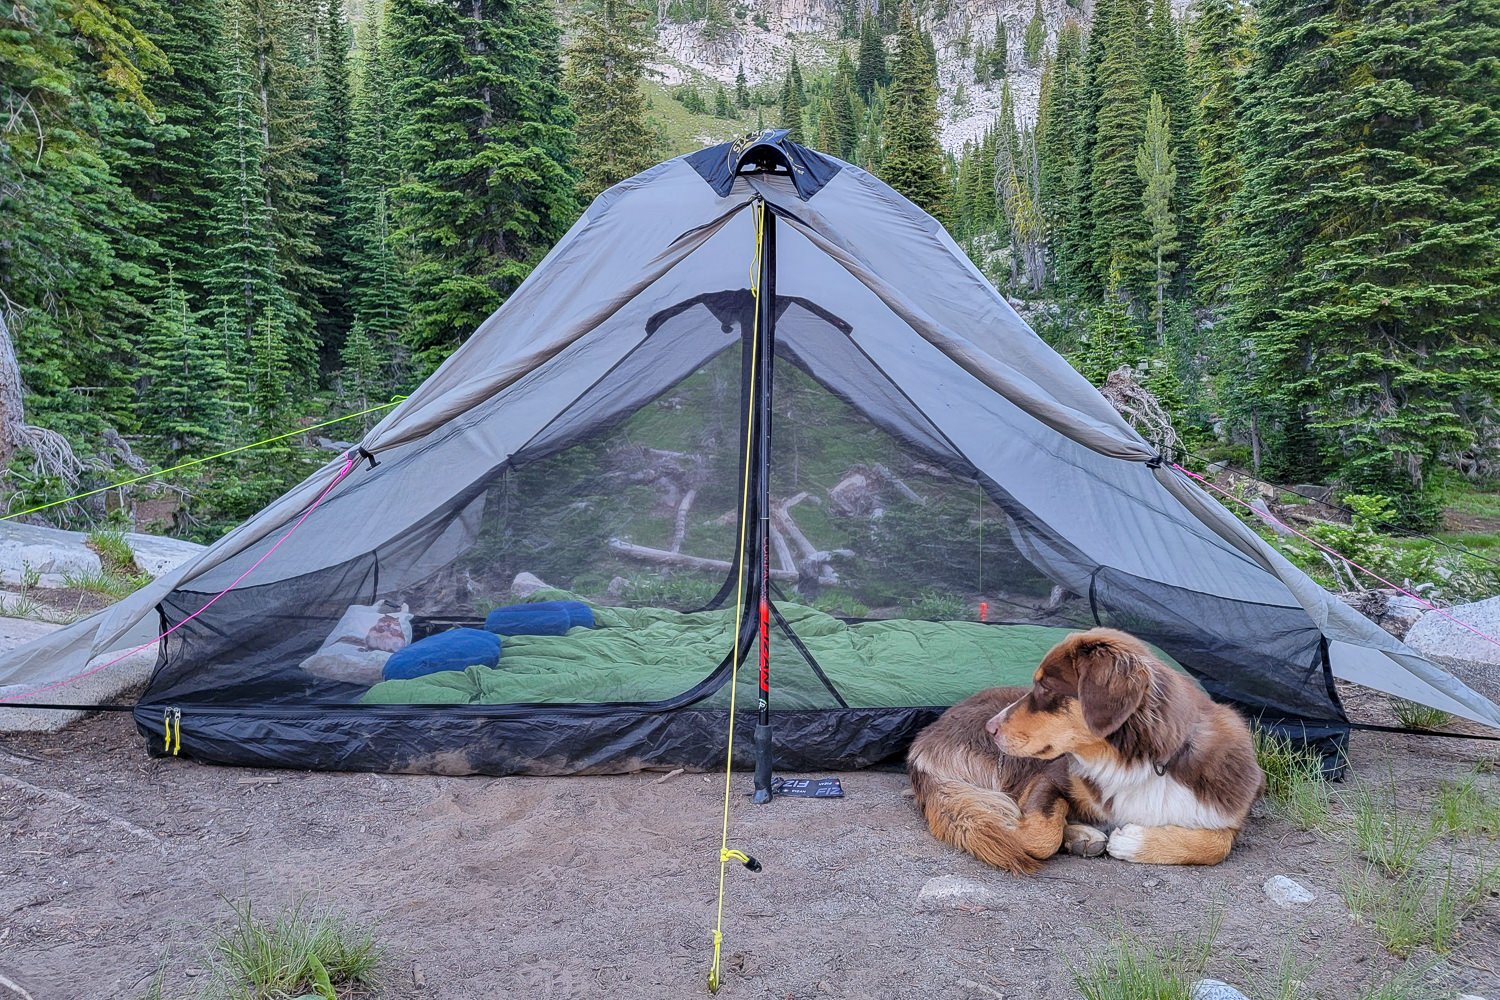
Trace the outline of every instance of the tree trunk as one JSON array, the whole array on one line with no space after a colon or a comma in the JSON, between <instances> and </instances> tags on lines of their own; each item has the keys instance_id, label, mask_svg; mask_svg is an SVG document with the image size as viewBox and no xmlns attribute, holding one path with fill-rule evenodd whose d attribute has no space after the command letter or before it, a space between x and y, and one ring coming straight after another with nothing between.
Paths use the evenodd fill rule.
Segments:
<instances>
[{"instance_id":1,"label":"tree trunk","mask_svg":"<svg viewBox=\"0 0 1500 1000\"><path fill-rule=\"evenodd\" d=\"M24 409L18 361L11 341L4 311L0 308L0 465L7 464L21 443L24 420Z\"/></svg>"}]
</instances>

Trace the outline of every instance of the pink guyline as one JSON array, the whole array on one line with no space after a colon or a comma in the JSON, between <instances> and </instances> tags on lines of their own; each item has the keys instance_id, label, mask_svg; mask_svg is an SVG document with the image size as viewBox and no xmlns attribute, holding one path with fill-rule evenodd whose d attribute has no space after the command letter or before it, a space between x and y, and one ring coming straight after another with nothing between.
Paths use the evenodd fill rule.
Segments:
<instances>
[{"instance_id":1,"label":"pink guyline","mask_svg":"<svg viewBox=\"0 0 1500 1000\"><path fill-rule=\"evenodd\" d=\"M0 698L1 704L35 696L75 682L102 671L141 651L151 647L203 613L219 599L231 591L275 552L280 545L290 537L321 503L337 484L349 474L356 462L356 458L350 458L336 476L309 507L277 542L225 589L215 595L199 609L155 638L102 665L80 674L26 693Z\"/></svg>"},{"instance_id":2,"label":"pink guyline","mask_svg":"<svg viewBox=\"0 0 1500 1000\"><path fill-rule=\"evenodd\" d=\"M1299 537L1397 591L1407 596L1490 643L1500 646L1500 640L1483 632L1412 592L1384 578L1313 538L1269 514L1263 514L1244 500L1220 488L1202 476L1191 471L1176 463L1172 463L1172 467L1251 510L1257 517L1269 519Z\"/></svg>"}]
</instances>

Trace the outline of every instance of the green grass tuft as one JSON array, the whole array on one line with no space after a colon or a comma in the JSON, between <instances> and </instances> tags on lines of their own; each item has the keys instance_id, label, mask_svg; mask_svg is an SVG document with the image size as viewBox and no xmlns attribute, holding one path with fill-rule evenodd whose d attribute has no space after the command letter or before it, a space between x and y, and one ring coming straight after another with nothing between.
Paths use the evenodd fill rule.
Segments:
<instances>
[{"instance_id":1,"label":"green grass tuft","mask_svg":"<svg viewBox=\"0 0 1500 1000\"><path fill-rule=\"evenodd\" d=\"M1438 729L1447 723L1452 717L1449 713L1400 698L1391 698L1391 707L1401 725L1414 729Z\"/></svg>"},{"instance_id":2,"label":"green grass tuft","mask_svg":"<svg viewBox=\"0 0 1500 1000\"><path fill-rule=\"evenodd\" d=\"M369 932L354 928L345 918L326 911L309 910L301 901L269 921L254 915L251 902L231 903L235 922L215 940L215 979L209 995L216 1000L281 1000L292 997L334 998L354 988L373 988L382 954Z\"/></svg>"},{"instance_id":3,"label":"green grass tuft","mask_svg":"<svg viewBox=\"0 0 1500 1000\"><path fill-rule=\"evenodd\" d=\"M129 595L151 581L147 574L126 574L106 569L97 571L77 574L69 574L64 577L64 587L98 593L116 599L120 599Z\"/></svg>"},{"instance_id":4,"label":"green grass tuft","mask_svg":"<svg viewBox=\"0 0 1500 1000\"><path fill-rule=\"evenodd\" d=\"M1480 786L1478 773L1474 773L1459 781L1445 781L1438 788L1431 814L1431 825L1437 833L1467 835L1482 834L1494 837L1500 834L1500 798Z\"/></svg>"},{"instance_id":5,"label":"green grass tuft","mask_svg":"<svg viewBox=\"0 0 1500 1000\"><path fill-rule=\"evenodd\" d=\"M1222 920L1222 910L1210 914L1210 923L1202 937L1196 941L1184 940L1169 948L1158 950L1131 934L1125 933L1114 939L1103 953L1091 956L1087 964L1073 972L1075 985L1085 1000L1190 1000L1192 984L1203 976Z\"/></svg>"},{"instance_id":6,"label":"green grass tuft","mask_svg":"<svg viewBox=\"0 0 1500 1000\"><path fill-rule=\"evenodd\" d=\"M1390 952L1404 957L1419 947L1425 946L1440 954L1452 950L1460 924L1477 909L1486 896L1500 886L1500 866L1484 866L1471 879L1456 870L1451 858L1445 866L1434 871L1410 870L1393 881L1384 877L1375 865L1367 866L1362 873L1347 880L1343 887L1344 900L1352 915L1368 924Z\"/></svg>"},{"instance_id":7,"label":"green grass tuft","mask_svg":"<svg viewBox=\"0 0 1500 1000\"><path fill-rule=\"evenodd\" d=\"M1308 830L1326 825L1330 817L1330 795L1323 774L1321 758L1315 753L1295 746L1287 737L1256 731L1255 738L1257 759L1267 778L1266 797L1275 812L1301 829Z\"/></svg>"},{"instance_id":8,"label":"green grass tuft","mask_svg":"<svg viewBox=\"0 0 1500 1000\"><path fill-rule=\"evenodd\" d=\"M97 530L87 534L87 545L99 555L105 569L121 574L138 574L139 570L135 562L135 555L121 531Z\"/></svg>"},{"instance_id":9,"label":"green grass tuft","mask_svg":"<svg viewBox=\"0 0 1500 1000\"><path fill-rule=\"evenodd\" d=\"M1430 818L1401 811L1397 806L1398 798L1393 781L1376 790L1364 782L1359 782L1340 796L1352 819L1355 845L1360 854L1391 876L1401 876L1412 870L1425 855L1439 835Z\"/></svg>"}]
</instances>

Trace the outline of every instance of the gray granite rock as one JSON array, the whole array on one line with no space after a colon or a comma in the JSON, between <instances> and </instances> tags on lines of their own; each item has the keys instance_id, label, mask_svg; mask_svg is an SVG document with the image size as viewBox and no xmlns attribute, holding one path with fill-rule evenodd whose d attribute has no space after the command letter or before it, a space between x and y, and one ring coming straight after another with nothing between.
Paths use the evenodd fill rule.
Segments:
<instances>
[{"instance_id":1,"label":"gray granite rock","mask_svg":"<svg viewBox=\"0 0 1500 1000\"><path fill-rule=\"evenodd\" d=\"M512 597L525 599L541 589L550 589L549 585L536 576L528 572L522 572L517 574L511 585L510 592Z\"/></svg>"},{"instance_id":2,"label":"gray granite rock","mask_svg":"<svg viewBox=\"0 0 1500 1000\"><path fill-rule=\"evenodd\" d=\"M917 902L919 907L927 909L939 909L963 907L981 907L991 905L998 900L996 893L984 883L959 875L945 875L929 878L920 890Z\"/></svg>"},{"instance_id":3,"label":"gray granite rock","mask_svg":"<svg viewBox=\"0 0 1500 1000\"><path fill-rule=\"evenodd\" d=\"M1456 619L1487 635L1500 638L1500 596L1483 601L1445 609L1446 615L1431 611L1424 614L1406 634L1404 641L1417 652L1445 668L1471 688L1494 701L1500 701L1500 646L1488 641L1452 620Z\"/></svg>"},{"instance_id":4,"label":"gray granite rock","mask_svg":"<svg viewBox=\"0 0 1500 1000\"><path fill-rule=\"evenodd\" d=\"M36 585L45 589L66 587L68 577L99 573L103 567L100 558L87 544L87 534L13 522L0 522L0 583L13 586L23 585L29 572L37 575ZM205 546L178 539L129 532L124 536L133 553L138 568L156 578L175 568L204 550Z\"/></svg>"},{"instance_id":5,"label":"gray granite rock","mask_svg":"<svg viewBox=\"0 0 1500 1000\"><path fill-rule=\"evenodd\" d=\"M1274 875L1263 884L1263 891L1271 901L1282 907L1290 908L1300 906L1312 901L1315 895L1306 887L1285 875Z\"/></svg>"},{"instance_id":6,"label":"gray granite rock","mask_svg":"<svg viewBox=\"0 0 1500 1000\"><path fill-rule=\"evenodd\" d=\"M1211 979L1204 979L1193 984L1190 994L1190 1000L1250 1000L1246 995L1234 987L1219 980Z\"/></svg>"},{"instance_id":7,"label":"gray granite rock","mask_svg":"<svg viewBox=\"0 0 1500 1000\"><path fill-rule=\"evenodd\" d=\"M25 707L26 701L61 704L95 705L115 700L127 689L146 680L156 664L157 647L152 647L132 654L109 668L60 687L45 691L19 702L0 705L0 733L28 731L55 731L82 717L83 712L31 709ZM60 628L58 624L20 619L0 618L0 652L17 647ZM127 652L123 649L102 654L91 662L91 668L107 663Z\"/></svg>"}]
</instances>

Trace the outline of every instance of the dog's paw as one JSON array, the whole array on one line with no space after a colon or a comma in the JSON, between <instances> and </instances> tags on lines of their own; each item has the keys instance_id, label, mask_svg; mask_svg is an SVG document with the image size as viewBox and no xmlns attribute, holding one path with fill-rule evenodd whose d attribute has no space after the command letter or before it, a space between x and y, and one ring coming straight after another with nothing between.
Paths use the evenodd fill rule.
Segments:
<instances>
[{"instance_id":1,"label":"dog's paw","mask_svg":"<svg viewBox=\"0 0 1500 1000\"><path fill-rule=\"evenodd\" d=\"M1146 840L1146 828L1136 824L1126 824L1114 829L1108 838L1107 851L1111 857L1127 861L1136 861Z\"/></svg>"},{"instance_id":2,"label":"dog's paw","mask_svg":"<svg viewBox=\"0 0 1500 1000\"><path fill-rule=\"evenodd\" d=\"M1094 827L1084 824L1068 824L1065 829L1063 847L1070 854L1082 857L1098 857L1105 852L1107 841L1106 835Z\"/></svg>"}]
</instances>

